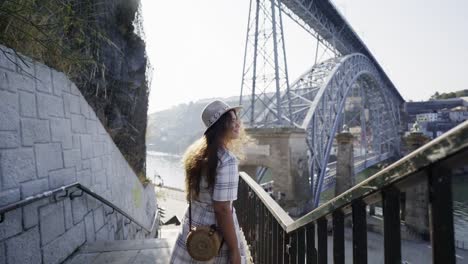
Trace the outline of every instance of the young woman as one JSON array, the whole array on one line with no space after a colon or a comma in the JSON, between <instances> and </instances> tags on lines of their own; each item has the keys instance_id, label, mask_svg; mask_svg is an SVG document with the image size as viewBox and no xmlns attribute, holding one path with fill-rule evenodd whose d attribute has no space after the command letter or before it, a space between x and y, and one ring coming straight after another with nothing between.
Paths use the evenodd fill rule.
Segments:
<instances>
[{"instance_id":1,"label":"young woman","mask_svg":"<svg viewBox=\"0 0 468 264\"><path fill-rule=\"evenodd\" d=\"M246 263L245 246L240 239L239 226L235 209L232 205L233 201L237 199L238 179L238 162L234 153L240 150L241 145L246 137L237 112L242 107L231 107L224 102L217 100L207 104L202 113L202 119L206 127L205 134L188 148L183 158L186 176L185 183L188 202L191 198L192 226L216 224L221 236L224 240L217 256L209 262L201 262L191 259L185 244L189 229L188 208L185 214L181 231L179 234L172 252L170 264L201 263L231 263L235 264Z\"/></svg>"}]
</instances>

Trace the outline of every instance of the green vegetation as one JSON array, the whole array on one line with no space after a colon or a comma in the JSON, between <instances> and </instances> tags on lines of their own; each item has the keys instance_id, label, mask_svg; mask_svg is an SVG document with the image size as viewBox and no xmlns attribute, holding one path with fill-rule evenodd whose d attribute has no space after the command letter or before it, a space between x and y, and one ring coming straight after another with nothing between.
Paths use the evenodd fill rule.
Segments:
<instances>
[{"instance_id":1,"label":"green vegetation","mask_svg":"<svg viewBox=\"0 0 468 264\"><path fill-rule=\"evenodd\" d=\"M17 52L24 54L67 74L72 79L80 81L80 86L99 78L103 78L104 65L99 63L96 59L97 44L106 43L111 47L117 48L115 44L100 31L97 26L97 16L95 6L103 3L92 1L79 1L50 0L44 1L22 0L6 0L0 6L0 43L12 48ZM25 67L20 62L19 67Z\"/></svg>"},{"instance_id":2,"label":"green vegetation","mask_svg":"<svg viewBox=\"0 0 468 264\"><path fill-rule=\"evenodd\" d=\"M32 58L64 73L75 83L132 167L138 175L144 174L146 151L145 140L149 86L146 72L151 68L147 62L144 42L138 33L142 31L141 20L138 15L139 0L5 0L0 2L0 43L12 49L16 52ZM18 66L23 69L27 65L20 62Z\"/></svg>"},{"instance_id":3,"label":"green vegetation","mask_svg":"<svg viewBox=\"0 0 468 264\"><path fill-rule=\"evenodd\" d=\"M430 100L442 99L446 99L455 98L464 97L468 96L468 89L464 89L464 90L457 91L455 92L445 93L439 94L441 93L437 92L433 95L430 98Z\"/></svg>"}]
</instances>

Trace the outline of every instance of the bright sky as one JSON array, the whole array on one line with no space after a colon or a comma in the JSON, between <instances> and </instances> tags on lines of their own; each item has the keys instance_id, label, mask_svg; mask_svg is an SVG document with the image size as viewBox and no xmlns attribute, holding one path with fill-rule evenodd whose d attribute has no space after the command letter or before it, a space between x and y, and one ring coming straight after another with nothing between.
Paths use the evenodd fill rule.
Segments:
<instances>
[{"instance_id":1,"label":"bright sky","mask_svg":"<svg viewBox=\"0 0 468 264\"><path fill-rule=\"evenodd\" d=\"M141 0L148 54L154 69L149 105L149 113L169 108L174 105L211 97L239 95L240 89L249 0L182 0L174 1L152 0ZM338 8L372 52L402 95L407 100L425 100L436 91L449 92L468 88L468 0L395 0L391 1L377 0L333 0ZM315 40L283 15L284 22L289 75L291 81L312 66L315 47Z\"/></svg>"}]
</instances>

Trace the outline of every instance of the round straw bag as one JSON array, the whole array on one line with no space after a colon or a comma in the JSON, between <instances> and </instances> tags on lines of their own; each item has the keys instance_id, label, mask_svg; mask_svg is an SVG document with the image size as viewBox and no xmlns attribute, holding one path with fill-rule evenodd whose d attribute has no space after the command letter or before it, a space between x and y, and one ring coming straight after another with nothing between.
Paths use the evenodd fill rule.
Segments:
<instances>
[{"instance_id":1,"label":"round straw bag","mask_svg":"<svg viewBox=\"0 0 468 264\"><path fill-rule=\"evenodd\" d=\"M186 241L186 244L189 255L194 259L200 261L206 261L210 260L216 256L220 248L222 242L219 234L216 230L215 224L210 226L203 226L195 227L189 231Z\"/></svg>"}]
</instances>

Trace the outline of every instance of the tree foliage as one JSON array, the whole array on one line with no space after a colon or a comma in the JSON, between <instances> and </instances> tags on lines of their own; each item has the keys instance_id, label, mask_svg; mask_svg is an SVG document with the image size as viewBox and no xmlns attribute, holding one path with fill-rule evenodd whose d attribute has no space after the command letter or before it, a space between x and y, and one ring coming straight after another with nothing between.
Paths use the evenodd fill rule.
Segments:
<instances>
[{"instance_id":1,"label":"tree foliage","mask_svg":"<svg viewBox=\"0 0 468 264\"><path fill-rule=\"evenodd\" d=\"M468 89L463 89L465 90L461 90L454 92L445 93L439 94L441 93L437 92L429 98L431 99L429 100L444 99L448 99L455 98L464 97L468 96Z\"/></svg>"}]
</instances>

